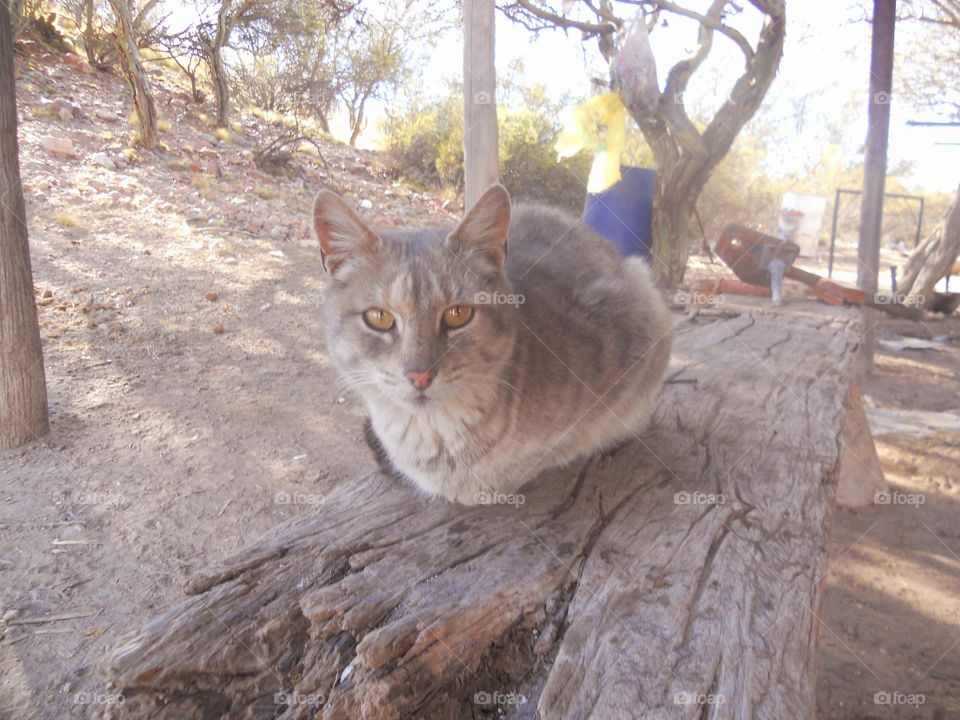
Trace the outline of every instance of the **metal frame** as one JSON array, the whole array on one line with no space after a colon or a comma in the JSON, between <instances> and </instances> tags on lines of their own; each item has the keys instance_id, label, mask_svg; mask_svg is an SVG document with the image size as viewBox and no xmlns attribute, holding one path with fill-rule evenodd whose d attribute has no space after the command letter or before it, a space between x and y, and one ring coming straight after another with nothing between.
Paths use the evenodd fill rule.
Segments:
<instances>
[{"instance_id":1,"label":"metal frame","mask_svg":"<svg viewBox=\"0 0 960 720\"><path fill-rule=\"evenodd\" d=\"M861 190L838 188L835 195L829 251L828 272L828 277L832 277L836 235L841 195L843 193L858 195L862 194ZM885 193L883 197L919 200L919 212L916 229L915 238L915 247L919 245L925 205L925 200L922 196L897 193Z\"/></svg>"}]
</instances>

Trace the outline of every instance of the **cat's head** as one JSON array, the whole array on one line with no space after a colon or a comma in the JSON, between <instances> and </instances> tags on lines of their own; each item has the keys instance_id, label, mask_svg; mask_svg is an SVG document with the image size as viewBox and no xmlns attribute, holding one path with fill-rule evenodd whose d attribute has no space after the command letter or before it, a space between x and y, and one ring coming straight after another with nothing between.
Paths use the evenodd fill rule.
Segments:
<instances>
[{"instance_id":1,"label":"cat's head","mask_svg":"<svg viewBox=\"0 0 960 720\"><path fill-rule=\"evenodd\" d=\"M490 301L511 291L504 270L511 208L509 195L503 187L495 184L486 192L456 228L373 231L337 194L321 190L313 204L313 221L329 280L325 300L328 347L347 384L369 399L384 399L412 410L439 406L495 388L502 364L508 360L515 340L515 308Z\"/></svg>"}]
</instances>

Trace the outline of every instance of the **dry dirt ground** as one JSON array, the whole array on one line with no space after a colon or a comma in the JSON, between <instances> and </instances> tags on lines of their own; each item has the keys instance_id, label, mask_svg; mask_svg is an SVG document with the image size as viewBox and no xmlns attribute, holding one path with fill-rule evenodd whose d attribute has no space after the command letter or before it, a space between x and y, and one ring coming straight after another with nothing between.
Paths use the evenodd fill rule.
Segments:
<instances>
[{"instance_id":1,"label":"dry dirt ground","mask_svg":"<svg viewBox=\"0 0 960 720\"><path fill-rule=\"evenodd\" d=\"M374 468L361 436L362 409L339 388L324 351L322 324L322 268L305 221L310 194L323 184L341 190L380 222L403 223L453 218L436 198L387 181L372 155L324 143L325 164L310 155L299 160L300 175L288 180L265 175L252 164L252 143L269 129L253 117L227 142L211 136L209 122L175 89L160 89L160 109L170 124L163 152L122 153L132 141L122 83L49 55L19 59L21 155L51 407L51 435L0 457L0 718L88 717L111 698L98 676L97 661L125 630L177 602L191 573L231 553L288 517L311 512L333 486ZM819 716L826 718L960 717L960 427L927 436L881 435L877 444L892 488L924 503L881 505L836 513L820 632ZM960 408L960 318L918 324L883 321L881 335L950 336L942 350L883 352L863 391L877 407L943 411ZM71 138L79 157L59 157L42 148L43 137ZM64 120L46 102L65 97L80 107ZM902 704L875 703L878 691Z\"/></svg>"}]
</instances>

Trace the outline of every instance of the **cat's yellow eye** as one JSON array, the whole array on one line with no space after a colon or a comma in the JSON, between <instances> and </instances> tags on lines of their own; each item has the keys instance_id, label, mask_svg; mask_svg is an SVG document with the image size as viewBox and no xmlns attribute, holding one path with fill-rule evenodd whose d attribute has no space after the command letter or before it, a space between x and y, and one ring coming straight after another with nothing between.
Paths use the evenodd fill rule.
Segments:
<instances>
[{"instance_id":1,"label":"cat's yellow eye","mask_svg":"<svg viewBox=\"0 0 960 720\"><path fill-rule=\"evenodd\" d=\"M444 311L442 319L444 327L451 329L455 329L465 326L473 318L474 312L474 308L470 306L460 305L454 305Z\"/></svg>"},{"instance_id":2,"label":"cat's yellow eye","mask_svg":"<svg viewBox=\"0 0 960 720\"><path fill-rule=\"evenodd\" d=\"M372 329L382 332L388 331L394 327L395 323L395 318L391 312L381 308L372 308L367 310L363 314L363 320Z\"/></svg>"}]
</instances>

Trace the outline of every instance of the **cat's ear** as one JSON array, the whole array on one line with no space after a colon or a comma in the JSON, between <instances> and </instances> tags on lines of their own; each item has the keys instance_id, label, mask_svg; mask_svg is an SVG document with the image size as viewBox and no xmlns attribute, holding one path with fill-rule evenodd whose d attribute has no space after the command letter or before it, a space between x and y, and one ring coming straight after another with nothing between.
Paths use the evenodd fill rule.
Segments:
<instances>
[{"instance_id":1,"label":"cat's ear","mask_svg":"<svg viewBox=\"0 0 960 720\"><path fill-rule=\"evenodd\" d=\"M313 225L321 246L321 256L325 270L333 276L341 266L355 260L375 257L380 251L381 241L374 231L368 227L340 196L328 190L321 190L315 197L313 205Z\"/></svg>"},{"instance_id":2,"label":"cat's ear","mask_svg":"<svg viewBox=\"0 0 960 720\"><path fill-rule=\"evenodd\" d=\"M504 265L507 249L507 237L511 213L511 200L507 191L501 184L493 184L481 197L447 239L447 243L453 250L467 256L477 253L485 257L499 269Z\"/></svg>"}]
</instances>

